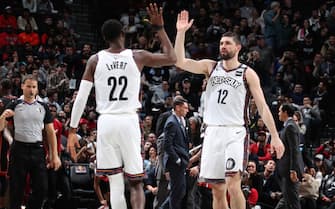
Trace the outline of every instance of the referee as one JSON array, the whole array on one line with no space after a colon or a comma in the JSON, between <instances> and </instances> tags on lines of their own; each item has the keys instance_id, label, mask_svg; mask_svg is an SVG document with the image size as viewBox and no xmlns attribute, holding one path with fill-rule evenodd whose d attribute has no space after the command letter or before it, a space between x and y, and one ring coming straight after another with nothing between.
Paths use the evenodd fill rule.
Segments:
<instances>
[{"instance_id":1,"label":"referee","mask_svg":"<svg viewBox=\"0 0 335 209\"><path fill-rule=\"evenodd\" d=\"M29 74L23 81L21 86L23 93L23 99L16 100L10 103L0 117L0 131L7 126L14 129L14 140L10 152L9 169L8 173L9 177L10 201L10 209L20 209L23 202L24 192L27 174L30 174L32 193L27 204L27 208L32 209L37 209L41 208L47 196L47 166L56 170L60 167L61 163L57 153L57 143L51 115L47 105L36 100L36 96L38 91L38 81ZM42 140L43 140L42 133L45 129L47 139L50 149L48 161L48 165L46 161L45 151Z\"/></svg>"}]
</instances>

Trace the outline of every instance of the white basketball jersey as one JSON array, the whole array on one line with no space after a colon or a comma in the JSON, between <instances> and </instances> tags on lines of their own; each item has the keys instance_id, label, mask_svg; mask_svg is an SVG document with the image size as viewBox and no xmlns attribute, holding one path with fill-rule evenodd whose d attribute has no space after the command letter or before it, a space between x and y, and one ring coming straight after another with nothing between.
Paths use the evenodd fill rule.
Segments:
<instances>
[{"instance_id":1,"label":"white basketball jersey","mask_svg":"<svg viewBox=\"0 0 335 209\"><path fill-rule=\"evenodd\" d=\"M104 50L98 52L98 61L94 75L94 79L96 99L97 104L96 111L101 114L135 113L141 106L139 101L140 81L140 72L133 58L133 52L129 48L119 53L111 53Z\"/></svg>"},{"instance_id":2,"label":"white basketball jersey","mask_svg":"<svg viewBox=\"0 0 335 209\"><path fill-rule=\"evenodd\" d=\"M250 94L245 77L245 72L248 66L242 64L237 68L233 70L227 71L223 69L222 62L218 62L216 66L211 73L207 83L205 94L204 122L209 125L240 125L242 126L248 124L248 109Z\"/></svg>"}]
</instances>

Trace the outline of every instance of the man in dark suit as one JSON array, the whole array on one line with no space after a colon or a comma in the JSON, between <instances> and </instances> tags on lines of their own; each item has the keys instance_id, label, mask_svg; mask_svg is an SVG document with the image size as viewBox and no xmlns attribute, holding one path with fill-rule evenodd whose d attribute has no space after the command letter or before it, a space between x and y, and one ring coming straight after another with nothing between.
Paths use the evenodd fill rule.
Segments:
<instances>
[{"instance_id":1,"label":"man in dark suit","mask_svg":"<svg viewBox=\"0 0 335 209\"><path fill-rule=\"evenodd\" d=\"M169 194L169 190L168 186L169 182L166 178L165 173L163 168L164 148L164 126L167 120L172 114L173 110L169 110L159 115L156 124L156 135L158 136L157 141L157 145L158 163L157 163L155 172L157 184L158 189L154 199L153 208L155 209L159 209L160 207L164 202L167 198Z\"/></svg>"},{"instance_id":2,"label":"man in dark suit","mask_svg":"<svg viewBox=\"0 0 335 209\"><path fill-rule=\"evenodd\" d=\"M281 182L281 187L283 196L277 204L276 209L280 209L284 208L291 209L299 209L301 208L299 200L298 189L298 183L302 176L303 172L303 162L301 153L299 149L299 130L292 118L294 113L294 107L289 104L284 104L280 106L278 115L280 121L284 122L284 127L280 134L280 137L285 147L285 151L283 157L279 160L277 164L278 172Z\"/></svg>"},{"instance_id":3,"label":"man in dark suit","mask_svg":"<svg viewBox=\"0 0 335 209\"><path fill-rule=\"evenodd\" d=\"M164 134L165 138L164 143L164 152L163 164L165 171L168 175L170 179L170 188L171 186L170 194L167 201L163 202L162 208L166 208L167 203L170 209L176 209L187 208L183 204L183 200L186 194L186 170L188 163L189 159L188 150L189 152L187 132L185 128L186 123L184 118L188 112L188 101L181 97L176 97L173 103L173 113L168 118L165 124L164 129Z\"/></svg>"}]
</instances>

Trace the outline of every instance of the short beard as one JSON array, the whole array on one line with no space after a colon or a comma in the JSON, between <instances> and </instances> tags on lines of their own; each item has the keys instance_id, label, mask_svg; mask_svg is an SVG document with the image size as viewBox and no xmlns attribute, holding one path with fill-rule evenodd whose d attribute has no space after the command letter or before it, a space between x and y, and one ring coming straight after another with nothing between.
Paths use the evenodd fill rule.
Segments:
<instances>
[{"instance_id":1,"label":"short beard","mask_svg":"<svg viewBox=\"0 0 335 209\"><path fill-rule=\"evenodd\" d=\"M228 53L224 55L222 54L221 53L221 58L226 61L230 60L231 59L235 56L235 53L233 52L228 52Z\"/></svg>"}]
</instances>

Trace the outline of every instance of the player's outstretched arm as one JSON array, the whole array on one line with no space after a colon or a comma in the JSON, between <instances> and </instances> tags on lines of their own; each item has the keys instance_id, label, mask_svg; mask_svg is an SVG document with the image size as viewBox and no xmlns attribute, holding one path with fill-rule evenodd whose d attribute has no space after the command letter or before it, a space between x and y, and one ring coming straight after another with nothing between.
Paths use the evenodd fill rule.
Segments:
<instances>
[{"instance_id":1,"label":"player's outstretched arm","mask_svg":"<svg viewBox=\"0 0 335 209\"><path fill-rule=\"evenodd\" d=\"M193 23L193 19L189 21L189 16L188 11L184 10L178 14L176 26L177 32L175 43L175 50L177 58L177 61L176 66L182 69L193 73L209 75L212 69L216 62L212 60L205 59L198 61L191 59L186 58L185 55L185 48L184 44L185 40L185 34L187 30L191 27Z\"/></svg>"},{"instance_id":2,"label":"player's outstretched arm","mask_svg":"<svg viewBox=\"0 0 335 209\"><path fill-rule=\"evenodd\" d=\"M156 32L159 39L161 43L162 53L152 53L148 51L143 50L137 51L133 54L138 64L140 69L141 69L145 66L157 67L164 66L174 65L176 61L176 55L171 42L164 28L163 11L163 7L158 7L156 3L152 4L152 3L146 8L149 16L151 25L153 32Z\"/></svg>"}]
</instances>

